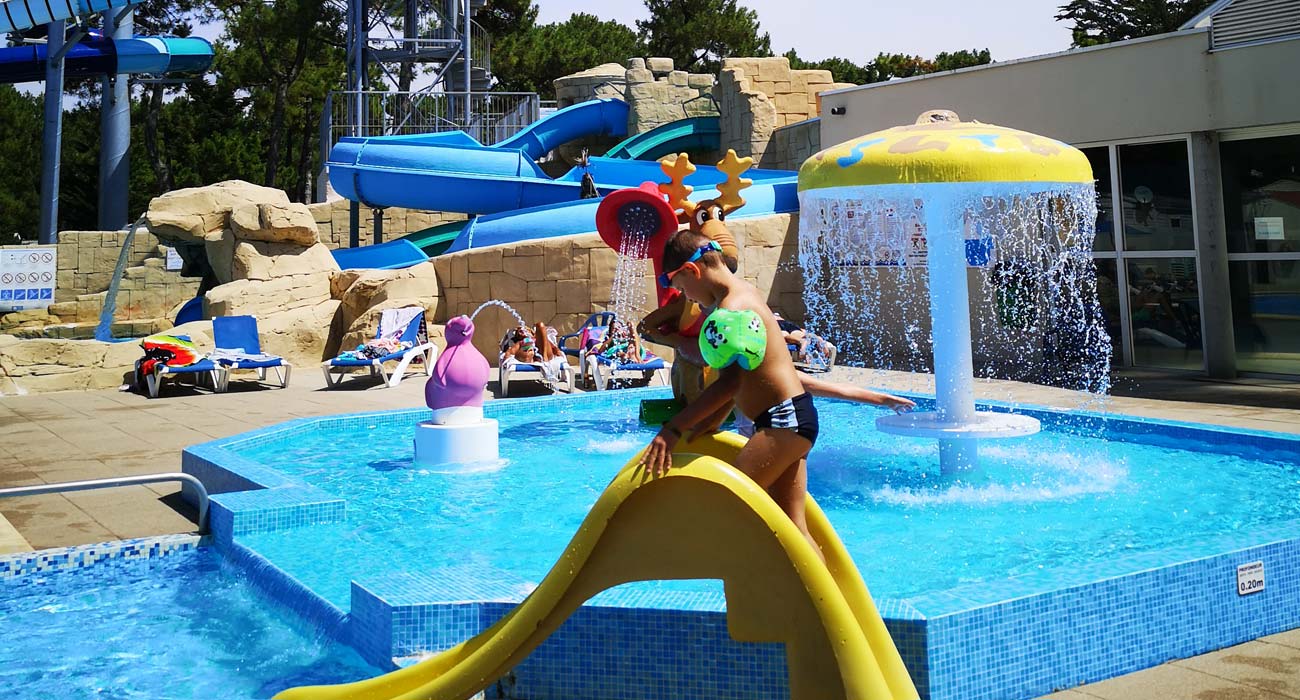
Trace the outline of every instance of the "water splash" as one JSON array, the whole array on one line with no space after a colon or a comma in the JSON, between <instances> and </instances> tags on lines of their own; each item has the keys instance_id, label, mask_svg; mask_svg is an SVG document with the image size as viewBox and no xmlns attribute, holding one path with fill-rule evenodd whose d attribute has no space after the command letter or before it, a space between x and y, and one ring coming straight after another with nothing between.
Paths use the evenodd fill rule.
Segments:
<instances>
[{"instance_id":1,"label":"water splash","mask_svg":"<svg viewBox=\"0 0 1300 700\"><path fill-rule=\"evenodd\" d=\"M484 309L489 306L497 306L504 309L514 317L520 327L527 327L527 324L518 312L503 301L493 299L484 302L470 314L471 321Z\"/></svg>"},{"instance_id":2,"label":"water splash","mask_svg":"<svg viewBox=\"0 0 1300 700\"><path fill-rule=\"evenodd\" d=\"M971 319L977 376L1013 379L1104 394L1110 383L1110 341L1097 293L1097 271L1090 258L1096 218L1096 200L1091 184L1043 183L964 183L944 185L952 220L961 224L970 275ZM802 192L798 260L805 281L806 326L835 343L846 363L875 368L925 372L933 371L928 288L926 206L942 206L924 185L892 185L819 189Z\"/></svg>"},{"instance_id":3,"label":"water splash","mask_svg":"<svg viewBox=\"0 0 1300 700\"><path fill-rule=\"evenodd\" d=\"M647 286L645 282L649 241L648 237L639 235L625 235L621 237L616 266L610 294L610 308L617 316L633 325L645 313L647 301Z\"/></svg>"}]
</instances>

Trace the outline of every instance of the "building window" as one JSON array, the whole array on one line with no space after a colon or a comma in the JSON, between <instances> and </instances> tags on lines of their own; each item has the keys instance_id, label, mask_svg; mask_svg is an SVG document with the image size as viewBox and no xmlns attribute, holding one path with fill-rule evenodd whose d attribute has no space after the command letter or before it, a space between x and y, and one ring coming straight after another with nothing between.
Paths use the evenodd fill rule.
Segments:
<instances>
[{"instance_id":1,"label":"building window","mask_svg":"<svg viewBox=\"0 0 1300 700\"><path fill-rule=\"evenodd\" d=\"M1194 251L1195 236L1192 224L1192 206L1187 141L1174 142L1126 145L1119 147L1121 198L1122 202L1124 251Z\"/></svg>"},{"instance_id":2,"label":"building window","mask_svg":"<svg viewBox=\"0 0 1300 700\"><path fill-rule=\"evenodd\" d=\"M1202 370L1201 322L1195 257L1160 257L1156 258L1128 258L1126 262L1134 364L1138 365L1193 370Z\"/></svg>"},{"instance_id":3,"label":"building window","mask_svg":"<svg viewBox=\"0 0 1300 700\"><path fill-rule=\"evenodd\" d=\"M1246 372L1300 374L1300 135L1222 142L1220 148L1234 333L1238 370Z\"/></svg>"},{"instance_id":4,"label":"building window","mask_svg":"<svg viewBox=\"0 0 1300 700\"><path fill-rule=\"evenodd\" d=\"M1093 251L1114 251L1114 219L1109 149L1103 146L1080 149L1089 160L1095 181L1098 214L1096 224L1096 233L1093 245Z\"/></svg>"}]
</instances>

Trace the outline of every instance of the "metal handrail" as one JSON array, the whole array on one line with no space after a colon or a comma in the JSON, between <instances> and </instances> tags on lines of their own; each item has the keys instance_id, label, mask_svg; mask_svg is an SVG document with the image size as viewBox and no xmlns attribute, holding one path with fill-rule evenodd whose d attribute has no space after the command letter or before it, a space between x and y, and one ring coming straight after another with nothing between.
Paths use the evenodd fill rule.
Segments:
<instances>
[{"instance_id":1,"label":"metal handrail","mask_svg":"<svg viewBox=\"0 0 1300 700\"><path fill-rule=\"evenodd\" d=\"M199 496L198 513L198 530L200 534L205 534L209 504L209 496L202 482L192 475L183 473L159 473L155 474L118 477L103 479L67 482L34 486L15 487L0 489L0 498L41 495L45 494L91 490L132 485L176 481L187 483L195 488Z\"/></svg>"}]
</instances>

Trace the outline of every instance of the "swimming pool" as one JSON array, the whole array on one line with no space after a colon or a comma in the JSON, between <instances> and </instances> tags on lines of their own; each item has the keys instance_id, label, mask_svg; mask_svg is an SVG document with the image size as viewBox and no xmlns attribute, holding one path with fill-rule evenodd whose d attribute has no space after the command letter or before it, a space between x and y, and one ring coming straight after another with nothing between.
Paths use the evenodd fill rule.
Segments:
<instances>
[{"instance_id":1,"label":"swimming pool","mask_svg":"<svg viewBox=\"0 0 1300 700\"><path fill-rule=\"evenodd\" d=\"M338 682L379 673L353 650L312 631L273 601L257 593L211 548L187 548L164 555L102 560L74 568L34 567L0 582L0 664L0 685L9 699L24 700L95 697L128 698L219 698L235 700L267 698L284 688L305 683ZM93 559L108 550L136 546L129 542L74 548ZM47 558L61 556L54 550L40 553Z\"/></svg>"},{"instance_id":2,"label":"swimming pool","mask_svg":"<svg viewBox=\"0 0 1300 700\"><path fill-rule=\"evenodd\" d=\"M937 474L934 442L882 435L869 428L875 409L823 401L823 436L810 460L810 487L858 564L922 690L932 697L1017 697L1149 665L1213 642L1194 619L1208 586L1143 585L1153 598L1112 582L1163 570L1165 579L1227 580L1215 558L1238 549L1300 539L1300 506L1290 494L1300 479L1300 453L1291 437L1037 411L1047 429L1038 435L986 445L981 472L952 481ZM422 579L429 602L518 600L543 577L609 479L654 433L636 421L637 401L655 392L621 392L613 395L491 404L490 413L501 422L501 462L463 474L411 465L411 431L426 412L412 411L301 421L192 450L186 469L213 475L222 452L249 481L283 479L269 486L341 500L347 512L300 528L248 527L234 539L343 611L402 576ZM608 607L716 612L724 608L719 583L680 581L622 587L596 599ZM1216 623L1222 638L1248 634L1300 612L1293 601L1262 618L1257 610L1291 582L1289 555L1271 564L1267 594L1225 602L1240 608ZM1115 651L1108 625L1125 629L1139 623L1164 636L1162 643ZM1073 615L1100 616L1091 636L1063 646ZM1028 658L1017 637L1035 637L1059 650L1056 657ZM1008 639L989 641L992 627Z\"/></svg>"}]
</instances>

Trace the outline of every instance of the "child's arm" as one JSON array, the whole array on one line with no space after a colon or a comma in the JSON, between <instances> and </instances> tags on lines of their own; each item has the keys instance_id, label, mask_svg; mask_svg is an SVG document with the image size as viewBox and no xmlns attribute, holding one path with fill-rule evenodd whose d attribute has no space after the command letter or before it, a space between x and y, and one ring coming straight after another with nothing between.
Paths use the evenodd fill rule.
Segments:
<instances>
[{"instance_id":1,"label":"child's arm","mask_svg":"<svg viewBox=\"0 0 1300 700\"><path fill-rule=\"evenodd\" d=\"M817 397L839 399L887 407L896 412L903 412L915 408L915 403L908 399L851 385L841 384L821 380L799 371L799 378L805 390Z\"/></svg>"},{"instance_id":2,"label":"child's arm","mask_svg":"<svg viewBox=\"0 0 1300 700\"><path fill-rule=\"evenodd\" d=\"M666 472L672 465L671 451L686 432L693 433L700 428L707 428L709 419L732 401L739 386L741 376L739 367L732 367L727 370L697 398L664 425L643 454L640 463L648 468L652 475L657 477Z\"/></svg>"}]
</instances>

